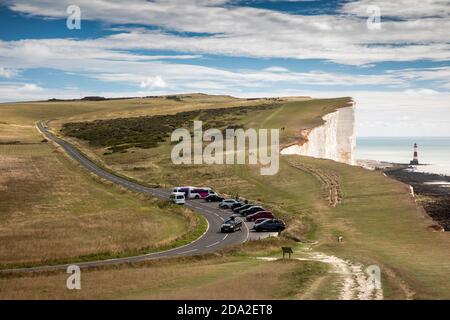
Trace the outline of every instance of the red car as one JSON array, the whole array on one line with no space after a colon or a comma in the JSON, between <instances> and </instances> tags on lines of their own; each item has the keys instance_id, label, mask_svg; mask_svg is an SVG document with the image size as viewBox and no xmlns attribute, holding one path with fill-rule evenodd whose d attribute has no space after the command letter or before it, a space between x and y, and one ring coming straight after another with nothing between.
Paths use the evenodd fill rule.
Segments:
<instances>
[{"instance_id":1,"label":"red car","mask_svg":"<svg viewBox=\"0 0 450 320\"><path fill-rule=\"evenodd\" d=\"M260 211L253 214L247 216L246 219L248 221L254 221L261 218L273 219L274 217L273 213L269 211Z\"/></svg>"}]
</instances>

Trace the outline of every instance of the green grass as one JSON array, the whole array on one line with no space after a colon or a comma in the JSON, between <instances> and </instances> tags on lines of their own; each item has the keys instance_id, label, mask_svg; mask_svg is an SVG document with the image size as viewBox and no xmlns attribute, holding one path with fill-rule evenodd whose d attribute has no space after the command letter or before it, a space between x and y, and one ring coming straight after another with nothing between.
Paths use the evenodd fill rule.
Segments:
<instances>
[{"instance_id":1,"label":"green grass","mask_svg":"<svg viewBox=\"0 0 450 320\"><path fill-rule=\"evenodd\" d=\"M86 154L111 170L146 183L159 183L163 185L209 185L223 193L233 195L238 191L239 195L263 203L288 222L288 228L283 239L262 242L255 254L271 254L284 241L300 240L305 241L318 240L317 250L367 265L376 264L381 267L385 298L427 298L450 299L450 243L449 234L432 232L426 228L432 223L410 197L405 186L384 176L379 172L372 172L331 161L300 157L300 161L313 167L338 174L343 196L342 202L335 207L329 207L321 189L320 183L309 173L289 166L287 161L295 156L282 156L279 174L275 176L261 176L256 166L204 166L196 165L174 166L170 160L171 145L163 143L151 149L130 148L127 153L115 153L104 157L104 148L94 148L78 140L77 146L81 147ZM280 108L256 111L239 119L246 127L285 128L281 133L281 142L286 145L300 138L300 130L323 123L321 116L349 103L347 98L298 101L282 101ZM71 121L78 121L139 115L172 114L198 108L216 108L230 102L233 106L254 103L255 101L234 100L224 97L207 98L196 96L181 101L156 99L140 107L137 101L111 102L102 102L95 105L94 111L88 112L81 107L78 114L68 115ZM217 285L223 285L218 272L209 274L200 272L188 275L174 264L172 278L175 284L169 290L152 294L151 289L158 288L155 282L144 284L135 281L132 289L126 289L117 296L136 297L184 297L192 293L201 298L208 293L214 293ZM313 266L311 270L319 272L308 283L314 293L294 297L328 297L327 292L333 292L336 283L325 285L324 281L335 281L332 276L320 274L320 269ZM224 254L240 261L252 254L245 250L238 254L233 250ZM112 273L91 274L94 284L113 277ZM96 297L111 297L106 290L98 290ZM62 118L53 122L56 128L69 120ZM337 243L336 237L343 234L344 243ZM178 296L174 294L179 288L185 288ZM203 281L209 282L212 286L202 286ZM167 103L166 108L162 109L162 103ZM128 292L138 292L135 296ZM131 273L128 269L123 274Z\"/></svg>"},{"instance_id":2,"label":"green grass","mask_svg":"<svg viewBox=\"0 0 450 320\"><path fill-rule=\"evenodd\" d=\"M138 253L158 251L187 243L198 237L206 228L203 219L193 215L189 210L175 206L161 206L160 201L154 198L130 192L105 182L89 174L55 148L51 143L40 143L9 145L0 145L0 186L0 262L1 268L32 266L104 258L121 257ZM31 125L30 130L35 130Z\"/></svg>"},{"instance_id":3,"label":"green grass","mask_svg":"<svg viewBox=\"0 0 450 320\"><path fill-rule=\"evenodd\" d=\"M276 104L261 104L263 105L228 108L185 111L170 115L160 115L110 119L104 120L98 120L87 122L74 122L64 123L61 130L63 135L87 141L93 146L100 147L105 147L112 153L121 151L123 152L132 147L143 148L153 148L166 140L175 129L183 127L188 128L192 121L196 120L205 122L204 130L211 128L218 128L222 130L239 127L238 121L250 112L269 109L276 107Z\"/></svg>"},{"instance_id":4,"label":"green grass","mask_svg":"<svg viewBox=\"0 0 450 320\"><path fill-rule=\"evenodd\" d=\"M328 207L317 180L308 173L291 167L287 164L288 156L281 156L280 171L276 176L260 176L258 168L250 166L198 166L194 165L178 166L172 165L169 158L170 145L163 145L149 150L132 149L128 154L116 154L103 159L106 165L124 174L146 182L159 182L169 185L209 185L224 193L232 195L238 190L240 195L263 203L289 222L286 235L305 240L320 240L320 250L368 265L377 263L382 269L387 298L449 298L450 250L448 233L433 233L426 228L432 222L426 218L409 196L407 188L401 184L383 176L378 172L370 172L359 168L333 162L302 157L301 161L312 166L333 172L339 176L343 193L343 202L334 208ZM281 137L282 143L289 143L296 139L300 129L320 124L323 115L347 104L348 98L285 103L281 108L256 112L241 120L247 127L256 126L270 128L285 127ZM345 242L342 246L336 242L337 235L344 235Z\"/></svg>"}]
</instances>

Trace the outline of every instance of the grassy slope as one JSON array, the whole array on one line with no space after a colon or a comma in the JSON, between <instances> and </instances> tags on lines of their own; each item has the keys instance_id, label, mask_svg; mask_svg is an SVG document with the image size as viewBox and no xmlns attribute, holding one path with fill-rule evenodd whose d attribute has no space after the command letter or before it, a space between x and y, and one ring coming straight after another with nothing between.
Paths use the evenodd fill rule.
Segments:
<instances>
[{"instance_id":1,"label":"grassy slope","mask_svg":"<svg viewBox=\"0 0 450 320\"><path fill-rule=\"evenodd\" d=\"M120 154L104 157L103 161L115 169L139 179L153 182L162 181L168 184L200 184L211 185L222 191L231 194L239 190L240 195L263 201L278 212L286 212L297 215L305 221L313 221L313 230L317 230L315 237L320 240L320 249L369 265L375 263L382 267L387 297L396 298L403 298L410 295L409 288L416 293L415 298L449 297L450 257L449 234L429 232L426 228L431 223L409 197L407 189L401 184L383 176L378 172L371 172L358 168L322 160L302 158L302 162L339 174L345 200L335 208L327 207L320 190L320 184L310 174L291 167L286 162L287 157L282 157L280 174L273 177L262 177L256 168L237 166L233 167L221 166L210 167L196 166L181 167L171 165L169 159L170 148L166 145L161 147L147 150L137 149L130 153ZM248 127L254 126L269 127L285 127L281 140L286 143L290 142L300 129L320 124L322 115L345 103L344 99L338 100L315 100L298 103L290 103L279 109L265 111L244 120ZM345 237L345 244L337 246L336 237L339 233ZM295 226L301 229L305 225Z\"/></svg>"},{"instance_id":2,"label":"grassy slope","mask_svg":"<svg viewBox=\"0 0 450 320\"><path fill-rule=\"evenodd\" d=\"M393 298L404 297L407 285L416 293L415 298L450 298L450 237L448 233L435 233L425 229L432 223L416 205L408 193L408 188L398 182L385 177L379 172L372 172L359 168L333 162L302 157L301 162L336 173L340 176L340 181L344 196L343 202L335 208L317 206L313 218L319 227L318 238L321 242L320 249L330 253L368 264L376 263L380 265L387 286L386 295ZM305 114L301 109L278 113L269 119L263 126L298 125L304 128L304 122L297 119L308 118L318 119L314 116L314 111L324 110L320 102L306 102ZM292 173L292 180L296 180L296 187L292 185L284 190L301 189L305 183ZM338 245L335 238L338 234L343 235L346 240L344 245ZM254 175L254 179L265 185L265 177ZM288 199L297 196L293 194L283 197ZM282 156L282 163L290 158ZM255 124L260 121L256 117Z\"/></svg>"},{"instance_id":3,"label":"grassy slope","mask_svg":"<svg viewBox=\"0 0 450 320\"><path fill-rule=\"evenodd\" d=\"M335 208L328 207L324 201L319 182L308 173L291 167L287 164L289 157L283 156L279 176L259 176L258 168L237 166L217 166L213 167L189 166L189 170L168 164L168 145L153 149L136 149L128 153L102 157L100 150L88 151L114 169L144 181L162 181L168 184L209 184L232 195L237 189L242 196L263 201L278 212L285 212L311 222L313 232L309 235L320 241L319 250L360 262L367 265L375 263L381 266L384 281L385 295L389 298L405 298L410 287L416 294L415 298L449 298L450 257L448 233L432 233L426 229L430 222L415 205L408 195L406 187L377 173L333 162L302 157L302 161L312 166L333 172L339 175L344 197L343 202ZM272 110L250 117L244 122L265 127L285 127L282 138L282 142L290 142L299 129L320 124L322 115L333 110L343 100L315 101L288 104L280 110ZM182 287L197 287L204 279L193 275ZM322 287L315 297L322 297L330 286L315 280L311 287ZM104 271L92 274L94 282L113 275L113 271ZM337 234L344 234L344 244L336 244ZM112 288L105 288L98 296L107 297ZM91 114L83 114L79 119L90 119ZM134 282L137 291L146 289ZM156 297L148 293L139 297ZM301 229L304 224L294 226ZM147 288L152 288L152 284L148 284ZM220 268L219 262L215 268ZM174 270L174 275L179 276Z\"/></svg>"},{"instance_id":4,"label":"grassy slope","mask_svg":"<svg viewBox=\"0 0 450 320\"><path fill-rule=\"evenodd\" d=\"M385 295L389 298L402 298L413 292L408 292L408 288L415 292L415 298L450 298L450 234L430 232L427 228L432 222L416 205L408 193L409 189L402 184L384 176L379 172L373 172L335 162L302 157L301 161L306 164L338 174L344 197L344 201L335 208L331 208L317 202L307 200L312 206L310 216L318 227L317 238L320 242L319 249L342 257L367 264L380 264L385 282ZM270 199L271 190L277 187L284 191L284 196L276 194L275 199L279 202L298 204L303 200L311 185L304 178L305 172L286 166L287 159L297 158L283 156L281 169L277 179L260 176L255 171L237 170L241 177L245 177L245 173L251 172L253 183L256 188L253 192ZM287 106L284 110L254 117L252 122L263 127L276 127L285 126L291 135L296 129L311 126L311 119L317 123L319 114L330 111L330 105L337 105L338 101L322 101L306 101L298 105ZM340 246L336 241L337 235L343 235L346 243ZM299 208L300 212L305 212L305 208ZM267 188L268 184L274 188Z\"/></svg>"},{"instance_id":5,"label":"grassy slope","mask_svg":"<svg viewBox=\"0 0 450 320\"><path fill-rule=\"evenodd\" d=\"M0 124L0 142L19 141L23 144L0 144L0 266L35 265L41 263L63 262L69 259L83 260L101 257L106 258L167 247L193 240L198 228L204 229L204 225L198 225L198 218L187 211L172 207L160 208L153 199L128 193L114 186L109 186L92 177L48 143L41 143L42 137L34 127L33 122L40 118L52 118L56 116L65 116L90 110L89 107L69 107L60 109L48 104L25 104L0 105L2 120Z\"/></svg>"},{"instance_id":6,"label":"grassy slope","mask_svg":"<svg viewBox=\"0 0 450 320\"><path fill-rule=\"evenodd\" d=\"M168 299L236 299L237 295L242 299L259 299L292 298L302 293L303 289L316 277L323 276L326 271L326 266L318 262L288 261L277 261L273 262L261 261L251 258L234 257L226 258L209 258L197 261L193 259L170 261L155 261L139 267L125 267L114 269L82 272L82 290L69 291L65 288L66 274L58 274L10 279L0 279L0 299L8 298L17 299L34 299L38 298L55 299ZM255 279L264 279L264 281L255 281Z\"/></svg>"}]
</instances>

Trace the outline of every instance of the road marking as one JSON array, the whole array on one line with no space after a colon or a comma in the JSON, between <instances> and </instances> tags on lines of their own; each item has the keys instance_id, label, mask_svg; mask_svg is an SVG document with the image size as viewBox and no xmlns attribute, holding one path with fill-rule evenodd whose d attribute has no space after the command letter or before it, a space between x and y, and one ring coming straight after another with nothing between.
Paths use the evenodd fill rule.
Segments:
<instances>
[{"instance_id":1,"label":"road marking","mask_svg":"<svg viewBox=\"0 0 450 320\"><path fill-rule=\"evenodd\" d=\"M154 195L166 199L168 198L168 193L163 190L157 190L140 185L136 183L110 173L99 167L88 158L83 155L71 145L60 139L52 135L42 123L37 123L38 130L47 138L63 149L69 156L78 161L80 165L101 178L105 179L127 188L134 190L138 190L145 193ZM178 250L184 246L171 249L164 251L123 258L111 259L83 263L83 265L95 265L104 263L110 261L118 262L145 259L154 255L159 255L162 253L167 253L173 250ZM206 217L205 213L214 214L224 221L224 219L214 211L220 209L214 204L194 202L194 201L186 205L192 207L200 211ZM203 238L210 231L210 223L206 218L207 228L201 236L185 246L187 246ZM193 249L177 253L176 254L180 255L194 252L200 249ZM63 267L66 265L60 265L49 267L50 269L54 268ZM220 243L219 241L207 246L207 247L211 247ZM224 240L228 237L228 233L223 239ZM32 269L40 269L38 268L29 268Z\"/></svg>"},{"instance_id":2,"label":"road marking","mask_svg":"<svg viewBox=\"0 0 450 320\"><path fill-rule=\"evenodd\" d=\"M247 235L245 240L244 242L248 241L250 234L250 232L249 227L248 227L246 222L244 222L244 225L247 231Z\"/></svg>"},{"instance_id":3,"label":"road marking","mask_svg":"<svg viewBox=\"0 0 450 320\"><path fill-rule=\"evenodd\" d=\"M228 236L228 234L226 234L222 240L222 241L225 240Z\"/></svg>"},{"instance_id":4,"label":"road marking","mask_svg":"<svg viewBox=\"0 0 450 320\"><path fill-rule=\"evenodd\" d=\"M179 255L188 253L193 252L199 250L197 249L193 249L191 250L186 251L178 253L177 254Z\"/></svg>"},{"instance_id":5,"label":"road marking","mask_svg":"<svg viewBox=\"0 0 450 320\"><path fill-rule=\"evenodd\" d=\"M205 247L207 248L211 247L220 243L219 241L216 242Z\"/></svg>"}]
</instances>

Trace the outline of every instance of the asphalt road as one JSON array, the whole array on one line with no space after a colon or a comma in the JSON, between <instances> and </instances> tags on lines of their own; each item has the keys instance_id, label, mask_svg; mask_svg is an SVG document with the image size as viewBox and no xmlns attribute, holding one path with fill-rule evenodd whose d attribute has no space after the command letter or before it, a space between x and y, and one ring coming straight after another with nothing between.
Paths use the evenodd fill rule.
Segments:
<instances>
[{"instance_id":1,"label":"asphalt road","mask_svg":"<svg viewBox=\"0 0 450 320\"><path fill-rule=\"evenodd\" d=\"M170 257L189 256L207 253L215 251L229 245L238 244L246 241L249 237L250 233L251 223L244 223L242 230L237 232L224 234L220 232L220 227L224 220L231 215L231 210L220 210L217 203L207 203L203 200L187 200L185 206L203 215L206 219L208 223L208 227L205 233L201 237L187 245L160 252L146 254L122 258L74 263L81 268L85 268L122 263L133 262L137 262L152 259ZM104 179L108 180L131 190L154 196L168 201L171 191L167 189L155 188L147 187L115 175L101 168L80 153L72 145L49 132L43 121L39 121L36 125L43 135L63 148L68 155L69 155L86 169ZM31 272L48 271L62 269L66 269L70 264L64 264L60 265L43 266L28 268L21 268L6 270L2 270L2 272ZM258 233L258 238L268 236L270 233Z\"/></svg>"}]
</instances>

